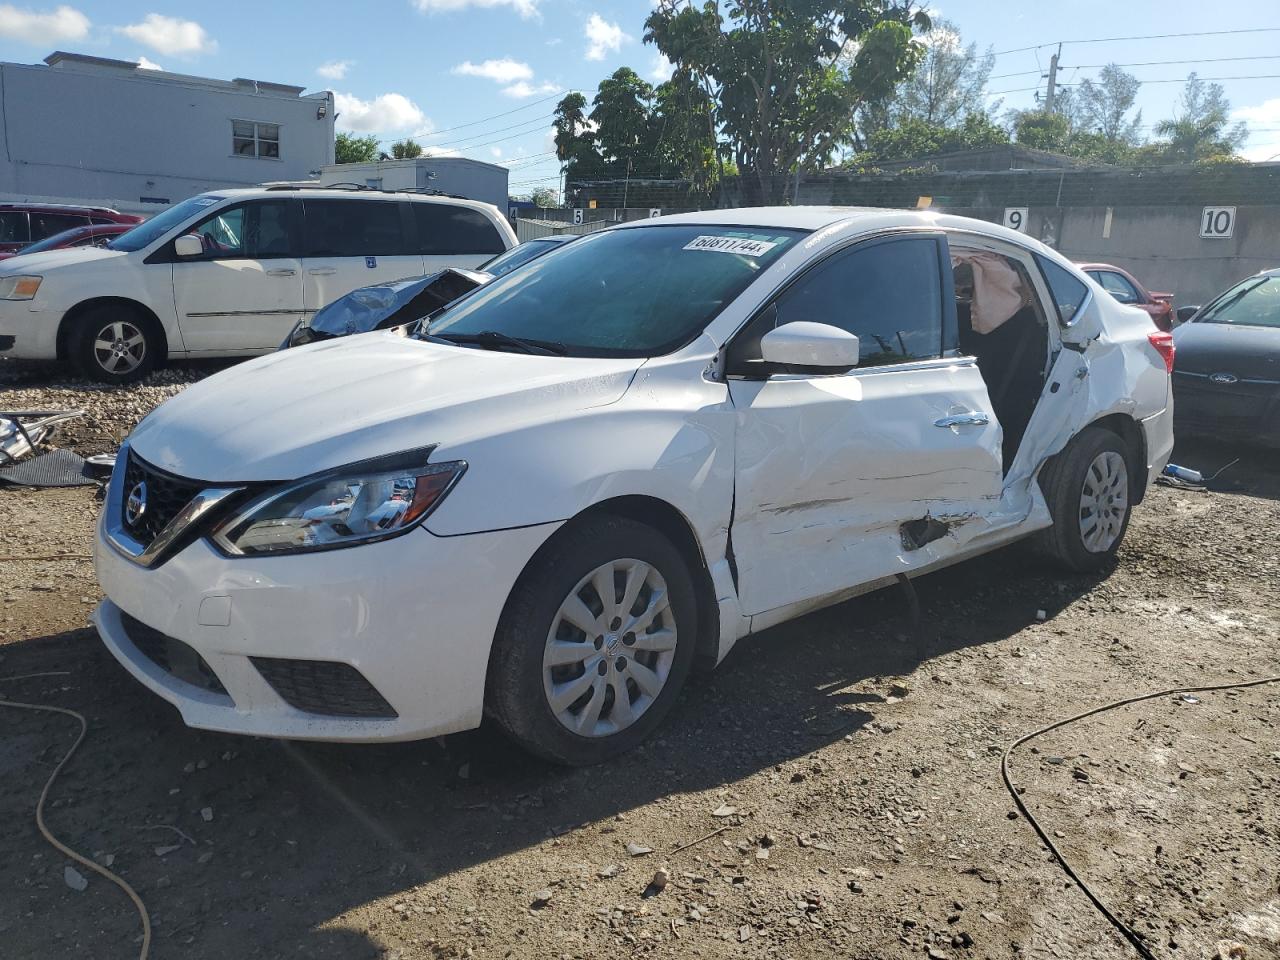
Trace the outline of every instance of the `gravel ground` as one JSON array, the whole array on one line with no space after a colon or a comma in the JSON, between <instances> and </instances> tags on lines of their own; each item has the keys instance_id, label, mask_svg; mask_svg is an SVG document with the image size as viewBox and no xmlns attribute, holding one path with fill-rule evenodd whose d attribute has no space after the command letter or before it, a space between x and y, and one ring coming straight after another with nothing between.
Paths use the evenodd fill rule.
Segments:
<instances>
[{"instance_id":1,"label":"gravel ground","mask_svg":"<svg viewBox=\"0 0 1280 960\"><path fill-rule=\"evenodd\" d=\"M640 750L593 770L561 771L525 757L489 730L425 743L355 747L234 738L186 730L174 710L131 680L84 626L99 593L88 562L12 559L87 550L97 509L93 489L0 492L0 677L63 669L67 676L2 684L2 695L84 711L90 734L50 796L48 826L72 846L106 860L138 889L153 914L153 957L402 957L1108 958L1135 955L1054 863L1000 783L1000 754L1012 740L1052 720L1140 691L1280 675L1280 459L1246 454L1211 493L1156 488L1137 511L1116 569L1103 577L1065 577L1032 565L1016 547L918 581L925 625L916 632L903 621L901 597L890 590L820 612L743 641L715 675L692 684L658 737ZM1280 956L1280 685L1136 703L1056 731L1019 750L1010 764L1024 800L1098 894L1164 958L1219 956L1219 940L1246 944L1249 958ZM67 861L39 839L31 815L42 785L76 731L68 718L0 710L0 954L16 957L135 955L139 921L121 891L93 875L81 891L63 881ZM0 362L0 406L82 406L92 413L56 439L88 453L98 437L118 438L155 403L214 368L180 367L127 390L102 390ZM1242 453L1214 447L1178 451L1179 462L1212 469ZM660 892L650 884L660 868L671 878Z\"/></svg>"}]
</instances>

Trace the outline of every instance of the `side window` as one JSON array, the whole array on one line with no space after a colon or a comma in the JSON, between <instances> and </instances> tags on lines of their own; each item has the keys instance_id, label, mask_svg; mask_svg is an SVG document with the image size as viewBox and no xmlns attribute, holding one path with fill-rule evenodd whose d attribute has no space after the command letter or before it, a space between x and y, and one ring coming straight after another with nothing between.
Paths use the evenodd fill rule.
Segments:
<instances>
[{"instance_id":1,"label":"side window","mask_svg":"<svg viewBox=\"0 0 1280 960\"><path fill-rule=\"evenodd\" d=\"M72 228L89 225L89 220L87 216L80 216L57 213L46 213L32 212L30 218L31 237L33 241L39 241Z\"/></svg>"},{"instance_id":2,"label":"side window","mask_svg":"<svg viewBox=\"0 0 1280 960\"><path fill-rule=\"evenodd\" d=\"M1065 269L1047 258L1037 255L1036 259L1041 269L1054 300L1060 321L1064 324L1070 323L1083 304L1088 293L1088 287L1075 276Z\"/></svg>"},{"instance_id":3,"label":"side window","mask_svg":"<svg viewBox=\"0 0 1280 960\"><path fill-rule=\"evenodd\" d=\"M23 211L2 211L0 215L0 242L7 243L26 243L30 241L30 233L27 213Z\"/></svg>"},{"instance_id":4,"label":"side window","mask_svg":"<svg viewBox=\"0 0 1280 960\"><path fill-rule=\"evenodd\" d=\"M497 254L503 252L505 248L502 238L495 226L478 210L444 203L414 202L412 206L414 210L421 253L429 255Z\"/></svg>"},{"instance_id":5,"label":"side window","mask_svg":"<svg viewBox=\"0 0 1280 960\"><path fill-rule=\"evenodd\" d=\"M199 223L188 233L199 237L204 249L203 259L211 260L248 258L265 259L293 256L289 225L289 201L261 201L224 208Z\"/></svg>"},{"instance_id":6,"label":"side window","mask_svg":"<svg viewBox=\"0 0 1280 960\"><path fill-rule=\"evenodd\" d=\"M1125 278L1119 274L1111 271L1101 271L1097 276L1100 283L1119 303L1134 304L1140 302L1140 297L1131 283Z\"/></svg>"},{"instance_id":7,"label":"side window","mask_svg":"<svg viewBox=\"0 0 1280 960\"><path fill-rule=\"evenodd\" d=\"M305 233L304 256L311 257L403 256L407 251L398 202L375 200L309 200L304 203L305 219Z\"/></svg>"},{"instance_id":8,"label":"side window","mask_svg":"<svg viewBox=\"0 0 1280 960\"><path fill-rule=\"evenodd\" d=\"M938 241L932 238L906 238L879 242L837 254L804 275L777 299L777 325L795 321L815 321L839 326L860 337L860 368L940 357L944 332Z\"/></svg>"}]
</instances>

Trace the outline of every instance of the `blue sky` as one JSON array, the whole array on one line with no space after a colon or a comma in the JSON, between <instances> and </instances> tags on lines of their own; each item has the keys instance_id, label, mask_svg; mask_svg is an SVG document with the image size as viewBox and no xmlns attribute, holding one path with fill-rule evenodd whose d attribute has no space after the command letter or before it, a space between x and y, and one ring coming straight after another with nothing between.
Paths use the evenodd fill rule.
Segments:
<instances>
[{"instance_id":1,"label":"blue sky","mask_svg":"<svg viewBox=\"0 0 1280 960\"><path fill-rule=\"evenodd\" d=\"M389 141L409 134L433 149L511 165L512 193L555 183L557 167L551 152L549 117L558 97L571 88L592 93L600 79L625 64L653 81L666 78L657 51L639 42L651 0L368 0L361 4L325 0L198 4L89 0L37 3L0 4L0 60L36 63L54 48L145 62L167 70L221 78L242 76L336 91L340 128L375 134ZM1256 129L1244 151L1253 160L1280 154L1280 11L1275 0L1246 0L1223 7L1166 0L1063 0L1051 3L939 0L934 10L957 24L964 38L1000 52L989 89L1003 92L1003 109L1030 107L1057 41L1237 30L1232 34L1064 44L1060 80L1069 84L1095 75L1102 63L1151 64L1125 67L1145 81L1138 98L1149 126L1171 114L1182 88L1179 82L1190 70L1221 80L1238 115Z\"/></svg>"}]
</instances>

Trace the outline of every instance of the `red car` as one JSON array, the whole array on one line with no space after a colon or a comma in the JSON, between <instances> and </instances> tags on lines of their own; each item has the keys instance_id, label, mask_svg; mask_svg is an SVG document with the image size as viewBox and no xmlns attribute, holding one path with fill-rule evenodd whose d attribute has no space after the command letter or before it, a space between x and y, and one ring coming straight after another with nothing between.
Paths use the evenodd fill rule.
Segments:
<instances>
[{"instance_id":1,"label":"red car","mask_svg":"<svg viewBox=\"0 0 1280 960\"><path fill-rule=\"evenodd\" d=\"M13 203L0 203L0 252L16 253L32 243L41 241L72 228L95 225L119 224L134 225L142 221L143 217L122 213L111 208L57 204Z\"/></svg>"},{"instance_id":2,"label":"red car","mask_svg":"<svg viewBox=\"0 0 1280 960\"><path fill-rule=\"evenodd\" d=\"M104 246L116 237L132 229L135 224L114 223L110 224L97 224L72 228L37 242L32 243L20 250L0 250L0 261L16 256L50 250L90 246Z\"/></svg>"},{"instance_id":3,"label":"red car","mask_svg":"<svg viewBox=\"0 0 1280 960\"><path fill-rule=\"evenodd\" d=\"M1081 263L1076 265L1107 290L1118 302L1135 306L1147 312L1158 329L1171 332L1173 324L1173 293L1151 293L1128 272L1111 264L1099 263Z\"/></svg>"}]
</instances>

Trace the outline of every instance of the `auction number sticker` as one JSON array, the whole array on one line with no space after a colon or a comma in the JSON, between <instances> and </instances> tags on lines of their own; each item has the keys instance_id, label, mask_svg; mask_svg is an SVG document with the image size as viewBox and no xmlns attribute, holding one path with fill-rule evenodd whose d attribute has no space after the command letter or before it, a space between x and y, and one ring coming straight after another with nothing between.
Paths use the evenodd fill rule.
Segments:
<instances>
[{"instance_id":1,"label":"auction number sticker","mask_svg":"<svg viewBox=\"0 0 1280 960\"><path fill-rule=\"evenodd\" d=\"M684 246L684 250L696 250L734 254L754 257L763 255L777 246L776 242L764 241L733 237L704 235L696 237Z\"/></svg>"}]
</instances>

